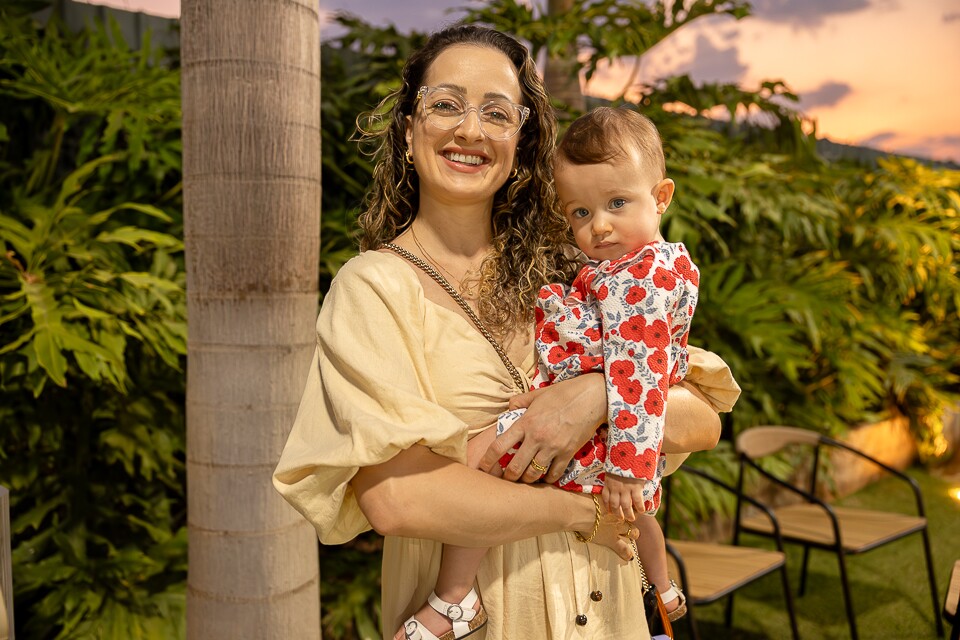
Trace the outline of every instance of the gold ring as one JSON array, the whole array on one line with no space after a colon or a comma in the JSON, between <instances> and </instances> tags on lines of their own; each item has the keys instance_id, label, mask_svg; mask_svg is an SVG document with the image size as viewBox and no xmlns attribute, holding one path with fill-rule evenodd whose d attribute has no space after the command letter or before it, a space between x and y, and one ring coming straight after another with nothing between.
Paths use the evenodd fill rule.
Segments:
<instances>
[{"instance_id":1,"label":"gold ring","mask_svg":"<svg viewBox=\"0 0 960 640\"><path fill-rule=\"evenodd\" d=\"M528 464L541 474L545 474L548 471L548 467L544 466L539 463L534 459Z\"/></svg>"},{"instance_id":2,"label":"gold ring","mask_svg":"<svg viewBox=\"0 0 960 640\"><path fill-rule=\"evenodd\" d=\"M626 537L631 538L633 533L634 528L632 525L628 525L628 528L625 534Z\"/></svg>"}]
</instances>

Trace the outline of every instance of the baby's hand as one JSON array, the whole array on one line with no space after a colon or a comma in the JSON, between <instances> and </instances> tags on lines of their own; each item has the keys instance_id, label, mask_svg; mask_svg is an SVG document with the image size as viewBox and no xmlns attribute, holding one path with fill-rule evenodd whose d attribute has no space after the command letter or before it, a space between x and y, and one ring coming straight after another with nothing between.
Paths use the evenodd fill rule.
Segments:
<instances>
[{"instance_id":1,"label":"baby's hand","mask_svg":"<svg viewBox=\"0 0 960 640\"><path fill-rule=\"evenodd\" d=\"M634 521L638 515L645 513L643 494L643 489L648 480L616 476L606 473L602 494L602 500L608 512L613 515L619 516L628 521Z\"/></svg>"}]
</instances>

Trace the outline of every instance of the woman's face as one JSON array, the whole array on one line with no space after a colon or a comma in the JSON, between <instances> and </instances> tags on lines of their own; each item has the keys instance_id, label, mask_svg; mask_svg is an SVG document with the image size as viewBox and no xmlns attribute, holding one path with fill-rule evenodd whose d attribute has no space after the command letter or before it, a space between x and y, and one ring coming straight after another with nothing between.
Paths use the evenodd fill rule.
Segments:
<instances>
[{"instance_id":1,"label":"woman's face","mask_svg":"<svg viewBox=\"0 0 960 640\"><path fill-rule=\"evenodd\" d=\"M407 124L406 142L413 156L419 181L421 204L427 201L461 205L481 203L492 209L493 197L507 179L514 166L514 159L521 132L504 141L489 138L480 127L479 110L469 110L463 122L453 128L445 130L432 125L425 118L419 100ZM522 96L516 69L506 56L495 49L473 45L455 45L441 52L427 70L422 84L431 87L441 87L459 93L469 106L478 107L495 100L522 104Z\"/></svg>"}]
</instances>

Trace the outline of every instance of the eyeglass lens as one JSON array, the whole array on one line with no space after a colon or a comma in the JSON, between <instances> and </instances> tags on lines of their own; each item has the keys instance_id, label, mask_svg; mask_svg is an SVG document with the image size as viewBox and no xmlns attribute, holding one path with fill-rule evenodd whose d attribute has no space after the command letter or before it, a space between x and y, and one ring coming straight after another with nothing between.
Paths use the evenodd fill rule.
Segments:
<instances>
[{"instance_id":1,"label":"eyeglass lens","mask_svg":"<svg viewBox=\"0 0 960 640\"><path fill-rule=\"evenodd\" d=\"M464 121L471 110L477 110L480 127L484 134L493 139L505 139L517 134L526 117L525 108L505 100L493 100L478 107L468 104L460 93L440 88L425 88L421 97L424 115L431 125L441 129L451 129L458 126Z\"/></svg>"}]
</instances>

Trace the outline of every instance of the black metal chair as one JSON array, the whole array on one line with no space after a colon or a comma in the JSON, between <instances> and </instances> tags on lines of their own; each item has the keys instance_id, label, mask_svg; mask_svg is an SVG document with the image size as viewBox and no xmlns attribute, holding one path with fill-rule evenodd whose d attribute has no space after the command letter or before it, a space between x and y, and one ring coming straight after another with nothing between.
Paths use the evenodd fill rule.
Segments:
<instances>
[{"instance_id":1,"label":"black metal chair","mask_svg":"<svg viewBox=\"0 0 960 640\"><path fill-rule=\"evenodd\" d=\"M776 551L718 542L702 542L670 538L670 504L669 495L674 476L666 476L663 483L663 530L669 554L677 565L672 574L678 577L687 599L688 612L686 617L689 634L696 640L700 638L695 619L696 607L711 604L727 596L725 623L728 628L732 626L734 592L776 571L780 572L789 623L794 640L799 638L793 602L789 587L782 542L778 541ZM734 487L699 469L684 465L676 473L686 473L700 477L733 494L738 493ZM778 524L772 513L761 503L744 495L745 500L770 517L771 526L774 532L778 532Z\"/></svg>"},{"instance_id":2,"label":"black metal chair","mask_svg":"<svg viewBox=\"0 0 960 640\"><path fill-rule=\"evenodd\" d=\"M744 495L746 471L750 469L787 491L802 498L802 502L774 508L773 512L780 525L780 532L775 532L764 517L748 514L738 504L735 543L742 532L765 536L779 533L784 541L802 545L804 549L799 590L801 597L805 591L810 548L828 550L837 554L844 602L852 640L857 640L858 635L846 564L846 556L863 553L917 532L922 538L938 636L944 633L932 560L927 522L919 486L912 478L847 444L811 430L781 426L760 426L745 430L736 438L736 448L740 455L739 493ZM833 506L817 496L821 450L825 447L840 449L873 463L909 485L915 497L917 516L892 512ZM760 466L757 460L795 446L807 447L813 451L806 489L796 485L801 483L779 477Z\"/></svg>"}]
</instances>

